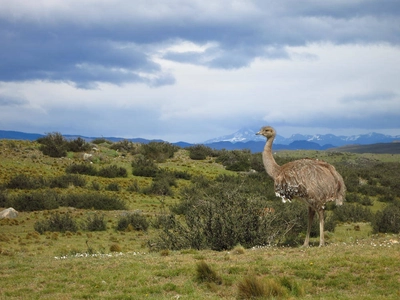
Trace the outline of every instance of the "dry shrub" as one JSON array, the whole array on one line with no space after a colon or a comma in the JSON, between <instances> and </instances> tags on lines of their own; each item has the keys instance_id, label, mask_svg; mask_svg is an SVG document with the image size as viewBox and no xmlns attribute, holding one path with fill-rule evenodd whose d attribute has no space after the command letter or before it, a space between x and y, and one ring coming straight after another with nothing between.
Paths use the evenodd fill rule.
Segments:
<instances>
[{"instance_id":1,"label":"dry shrub","mask_svg":"<svg viewBox=\"0 0 400 300\"><path fill-rule=\"evenodd\" d=\"M197 264L196 272L197 270L197 275L196 277L199 282L201 282L214 283L219 285L222 284L222 279L216 272L216 271L211 268L206 262L202 261Z\"/></svg>"},{"instance_id":2,"label":"dry shrub","mask_svg":"<svg viewBox=\"0 0 400 300\"><path fill-rule=\"evenodd\" d=\"M245 248L243 246L239 245L237 245L232 251L233 254L240 255L245 253Z\"/></svg>"},{"instance_id":3,"label":"dry shrub","mask_svg":"<svg viewBox=\"0 0 400 300\"><path fill-rule=\"evenodd\" d=\"M110 251L113 252L121 252L122 250L120 245L118 244L112 244L110 247Z\"/></svg>"},{"instance_id":4,"label":"dry shrub","mask_svg":"<svg viewBox=\"0 0 400 300\"><path fill-rule=\"evenodd\" d=\"M163 249L165 250L161 250L160 253L161 256L169 256L170 255L170 251L167 249Z\"/></svg>"}]
</instances>

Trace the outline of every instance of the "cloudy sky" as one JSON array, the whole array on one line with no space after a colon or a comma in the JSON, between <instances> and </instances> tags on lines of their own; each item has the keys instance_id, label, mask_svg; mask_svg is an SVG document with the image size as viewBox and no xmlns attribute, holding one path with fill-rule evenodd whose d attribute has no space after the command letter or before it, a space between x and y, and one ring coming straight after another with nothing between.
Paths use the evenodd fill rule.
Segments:
<instances>
[{"instance_id":1,"label":"cloudy sky","mask_svg":"<svg viewBox=\"0 0 400 300\"><path fill-rule=\"evenodd\" d=\"M398 0L242 0L37 0L0 0L0 129L39 133L57 132L90 136L115 136L127 138L137 137L199 143L212 138L232 133L244 127L256 129L263 125L273 125L280 135L329 133L349 135L373 132L400 135L400 4Z\"/></svg>"}]
</instances>

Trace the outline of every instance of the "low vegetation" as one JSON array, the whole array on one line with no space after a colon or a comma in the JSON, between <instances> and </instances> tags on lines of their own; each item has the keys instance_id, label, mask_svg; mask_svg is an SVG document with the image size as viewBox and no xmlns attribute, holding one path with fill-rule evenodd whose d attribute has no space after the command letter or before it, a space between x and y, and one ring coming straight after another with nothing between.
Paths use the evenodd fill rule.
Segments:
<instances>
[{"instance_id":1,"label":"low vegetation","mask_svg":"<svg viewBox=\"0 0 400 300\"><path fill-rule=\"evenodd\" d=\"M395 299L399 298L400 263L398 257L400 246L400 187L398 183L399 155L341 153L312 151L283 151L276 154L278 164L302 157L313 157L333 163L344 178L348 190L347 201L343 206L327 205L326 210L326 247L317 249L318 219L313 223L311 248L301 248L307 224L307 208L297 201L284 204L274 194L272 180L265 174L260 153L254 155L248 151L217 151L201 145L183 149L165 142L153 142L146 145L123 141L114 143L100 138L90 143L80 139L67 141L59 133L52 133L34 142L0 140L0 208L14 207L19 213L17 219L0 219L0 272L2 279L0 298L14 299L39 298L88 299L284 299L309 298L369 299L376 298Z\"/></svg>"}]
</instances>

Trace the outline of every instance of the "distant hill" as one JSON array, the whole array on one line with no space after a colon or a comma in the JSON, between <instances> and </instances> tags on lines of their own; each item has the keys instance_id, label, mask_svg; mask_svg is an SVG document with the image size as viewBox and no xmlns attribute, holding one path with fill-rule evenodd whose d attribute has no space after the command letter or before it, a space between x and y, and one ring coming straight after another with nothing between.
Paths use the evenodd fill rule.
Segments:
<instances>
[{"instance_id":1,"label":"distant hill","mask_svg":"<svg viewBox=\"0 0 400 300\"><path fill-rule=\"evenodd\" d=\"M343 152L368 153L400 153L400 143L373 143L365 145L346 145L339 147L335 147L335 144L331 143L321 144L321 139L318 144L315 140L294 140L287 144L288 139L278 136L273 145L273 151L286 150L331 150ZM265 139L264 137L253 140L249 140L245 139L246 133L248 137L255 135L254 131L245 131L245 133L236 135L235 142L227 141L217 141L205 143L203 144L213 149L220 150L224 149L229 150L239 150L248 149L253 153L262 152L265 145ZM0 139L30 140L32 141L45 136L44 134L28 133L13 131L0 130ZM146 144L153 141L162 142L162 140L149 140L141 138L134 138L128 139L116 137L101 137L112 142L117 142L123 140L127 140L136 143L142 143ZM63 135L66 139L71 140L79 137L89 142L90 142L100 137L86 137L79 135ZM196 144L193 144L181 141L173 144L183 148L186 148ZM365 144L368 140L365 134L362 139ZM375 139L384 136L368 135ZM334 140L332 135L327 135L330 141ZM301 135L293 135L299 138L305 138ZM242 139L244 141L238 141Z\"/></svg>"},{"instance_id":2,"label":"distant hill","mask_svg":"<svg viewBox=\"0 0 400 300\"><path fill-rule=\"evenodd\" d=\"M399 142L395 142L393 143L379 143L367 145L348 145L340 147L337 147L333 149L332 150L340 152L363 153L372 153L381 154L385 153L386 154L400 154L400 144Z\"/></svg>"},{"instance_id":3,"label":"distant hill","mask_svg":"<svg viewBox=\"0 0 400 300\"><path fill-rule=\"evenodd\" d=\"M0 139L5 139L24 140L29 140L33 141L45 135L33 133L27 133L15 131L8 131L0 130Z\"/></svg>"}]
</instances>

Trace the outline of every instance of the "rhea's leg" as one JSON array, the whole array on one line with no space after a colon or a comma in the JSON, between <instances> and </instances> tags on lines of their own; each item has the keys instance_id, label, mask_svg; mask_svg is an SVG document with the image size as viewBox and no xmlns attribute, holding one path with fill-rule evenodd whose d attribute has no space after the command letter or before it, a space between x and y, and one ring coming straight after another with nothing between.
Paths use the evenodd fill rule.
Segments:
<instances>
[{"instance_id":1,"label":"rhea's leg","mask_svg":"<svg viewBox=\"0 0 400 300\"><path fill-rule=\"evenodd\" d=\"M319 246L321 247L325 245L324 240L324 212L323 210L319 210L318 212L320 225L320 242Z\"/></svg>"},{"instance_id":2,"label":"rhea's leg","mask_svg":"<svg viewBox=\"0 0 400 300\"><path fill-rule=\"evenodd\" d=\"M315 214L315 210L313 208L309 207L308 208L308 221L307 234L303 245L304 247L308 247L309 245L309 241L311 229L313 219Z\"/></svg>"}]
</instances>

